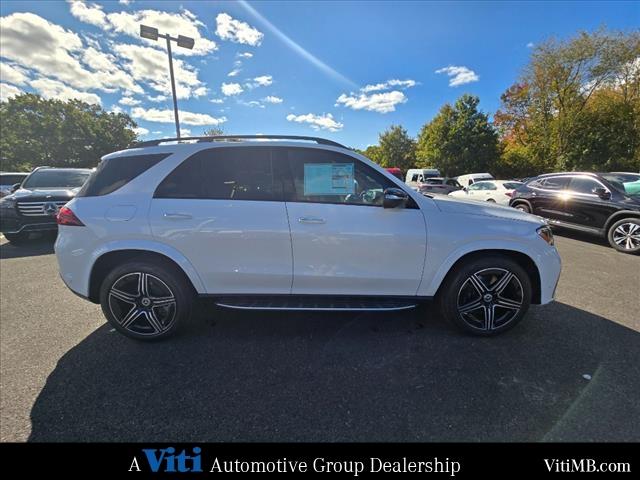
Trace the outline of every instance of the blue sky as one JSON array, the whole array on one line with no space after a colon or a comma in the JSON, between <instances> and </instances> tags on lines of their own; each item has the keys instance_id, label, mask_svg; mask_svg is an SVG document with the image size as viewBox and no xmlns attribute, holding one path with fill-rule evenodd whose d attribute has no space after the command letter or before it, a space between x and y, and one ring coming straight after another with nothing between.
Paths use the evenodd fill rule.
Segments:
<instances>
[{"instance_id":1,"label":"blue sky","mask_svg":"<svg viewBox=\"0 0 640 480\"><path fill-rule=\"evenodd\" d=\"M22 91L34 91L50 98L79 98L133 115L144 139L175 134L166 55L163 42L144 41L137 36L138 24L145 23L194 37L197 44L192 52L174 46L182 129L196 136L210 126L218 125L228 133L256 133L320 135L360 148L376 143L378 133L392 124L402 124L413 136L442 106L466 92L480 96L482 109L492 114L498 107L500 94L515 81L535 45L552 36L565 39L580 30L593 30L599 27L627 30L640 26L640 2L229 2L207 1L185 2L120 0L104 2L2 1L1 93L4 99Z\"/></svg>"}]
</instances>

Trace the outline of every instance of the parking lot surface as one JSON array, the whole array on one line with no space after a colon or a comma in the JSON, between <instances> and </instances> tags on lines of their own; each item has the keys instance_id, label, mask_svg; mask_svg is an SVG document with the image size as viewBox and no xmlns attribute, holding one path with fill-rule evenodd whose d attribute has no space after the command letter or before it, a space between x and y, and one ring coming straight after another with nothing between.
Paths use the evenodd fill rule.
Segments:
<instances>
[{"instance_id":1,"label":"parking lot surface","mask_svg":"<svg viewBox=\"0 0 640 480\"><path fill-rule=\"evenodd\" d=\"M245 313L217 310L205 304L184 335L164 342L142 344L121 336L107 325L99 307L74 296L60 281L51 242L39 241L18 249L0 238L0 440L5 441L565 441L640 441L640 257L621 254L590 237L562 234L556 237L564 265L555 304L533 308L522 323L503 336L486 339L463 336L446 324L428 306L402 313Z\"/></svg>"}]
</instances>

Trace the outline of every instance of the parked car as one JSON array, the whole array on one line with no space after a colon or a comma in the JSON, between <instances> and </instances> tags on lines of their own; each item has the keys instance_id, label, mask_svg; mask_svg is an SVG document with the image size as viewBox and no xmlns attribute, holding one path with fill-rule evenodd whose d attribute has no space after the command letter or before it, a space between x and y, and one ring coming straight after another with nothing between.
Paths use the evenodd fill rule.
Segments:
<instances>
[{"instance_id":1,"label":"parked car","mask_svg":"<svg viewBox=\"0 0 640 480\"><path fill-rule=\"evenodd\" d=\"M552 301L561 268L550 229L541 218L507 208L461 202L442 195L432 199L416 192L367 158L337 143L320 138L274 136L272 142L254 141L255 136L208 137L182 144L174 139L144 142L134 148L106 155L79 194L58 212L59 232L55 247L62 279L72 291L100 305L109 322L121 333L140 340L168 337L185 324L196 296L208 296L220 307L245 310L388 311L408 309L433 298L445 317L467 332L489 336L509 329L522 319L531 303L544 304Z\"/></svg>"},{"instance_id":2,"label":"parked car","mask_svg":"<svg viewBox=\"0 0 640 480\"><path fill-rule=\"evenodd\" d=\"M72 199L91 173L91 169L79 169L39 167L29 174L16 191L0 200L0 231L10 243L19 244L28 239L30 233L35 232L57 231L56 215L60 207Z\"/></svg>"},{"instance_id":3,"label":"parked car","mask_svg":"<svg viewBox=\"0 0 640 480\"><path fill-rule=\"evenodd\" d=\"M640 253L640 196L639 192L631 193L624 188L626 184L620 181L620 174L606 173L568 172L570 173L555 173L542 175L518 189L510 202L511 206L522 211L532 213L547 218L550 224L606 237L612 247L619 251L627 253Z\"/></svg>"},{"instance_id":4,"label":"parked car","mask_svg":"<svg viewBox=\"0 0 640 480\"><path fill-rule=\"evenodd\" d=\"M626 194L635 194L640 193L640 173L620 172L612 172L608 175L616 177L611 180L624 184L623 185Z\"/></svg>"},{"instance_id":5,"label":"parked car","mask_svg":"<svg viewBox=\"0 0 640 480\"><path fill-rule=\"evenodd\" d=\"M20 172L0 172L0 198L4 197L12 193L22 182L28 175L28 173Z\"/></svg>"},{"instance_id":6,"label":"parked car","mask_svg":"<svg viewBox=\"0 0 640 480\"><path fill-rule=\"evenodd\" d=\"M439 177L425 179L424 181L418 189L419 192L425 194L442 194L446 195L454 191L461 190L462 186L458 183L456 179Z\"/></svg>"},{"instance_id":7,"label":"parked car","mask_svg":"<svg viewBox=\"0 0 640 480\"><path fill-rule=\"evenodd\" d=\"M462 190L452 192L448 195L458 198L465 198L469 200L491 202L503 205L508 205L516 189L523 185L520 181L494 180L492 181L479 181Z\"/></svg>"},{"instance_id":8,"label":"parked car","mask_svg":"<svg viewBox=\"0 0 640 480\"><path fill-rule=\"evenodd\" d=\"M388 167L384 169L393 175L397 178L401 180L403 179L402 172L400 168L396 167Z\"/></svg>"},{"instance_id":9,"label":"parked car","mask_svg":"<svg viewBox=\"0 0 640 480\"><path fill-rule=\"evenodd\" d=\"M409 169L406 174L405 183L415 190L417 191L421 186L425 184L426 179L432 178L441 177L441 175L438 169Z\"/></svg>"},{"instance_id":10,"label":"parked car","mask_svg":"<svg viewBox=\"0 0 640 480\"><path fill-rule=\"evenodd\" d=\"M492 180L495 178L489 173L474 173L472 174L467 174L456 177L456 179L460 184L464 188L466 188L475 183L475 182L487 180Z\"/></svg>"}]
</instances>

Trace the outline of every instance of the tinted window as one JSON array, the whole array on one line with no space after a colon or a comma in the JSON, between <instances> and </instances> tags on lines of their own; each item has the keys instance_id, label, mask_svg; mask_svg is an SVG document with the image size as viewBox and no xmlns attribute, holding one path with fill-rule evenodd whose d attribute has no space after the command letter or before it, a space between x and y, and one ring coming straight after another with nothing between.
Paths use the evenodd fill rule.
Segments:
<instances>
[{"instance_id":1,"label":"tinted window","mask_svg":"<svg viewBox=\"0 0 640 480\"><path fill-rule=\"evenodd\" d=\"M483 182L482 185L482 190L497 190L497 188L495 184L491 182Z\"/></svg>"},{"instance_id":2,"label":"tinted window","mask_svg":"<svg viewBox=\"0 0 640 480\"><path fill-rule=\"evenodd\" d=\"M523 183L517 182L507 182L503 184L503 185L505 189L518 189L522 184Z\"/></svg>"},{"instance_id":3,"label":"tinted window","mask_svg":"<svg viewBox=\"0 0 640 480\"><path fill-rule=\"evenodd\" d=\"M24 183L23 188L31 189L34 188L74 188L81 187L90 175L91 171L76 171L53 169L43 169L32 173Z\"/></svg>"},{"instance_id":4,"label":"tinted window","mask_svg":"<svg viewBox=\"0 0 640 480\"><path fill-rule=\"evenodd\" d=\"M291 148L289 152L289 163L293 178L294 188L294 201L305 202L382 206L384 189L397 186L390 180L356 159L339 153L319 149Z\"/></svg>"},{"instance_id":5,"label":"tinted window","mask_svg":"<svg viewBox=\"0 0 640 480\"><path fill-rule=\"evenodd\" d=\"M446 182L447 185L452 186L458 188L462 187L461 186L456 180L451 179Z\"/></svg>"},{"instance_id":6,"label":"tinted window","mask_svg":"<svg viewBox=\"0 0 640 480\"><path fill-rule=\"evenodd\" d=\"M570 190L578 193L589 194L594 194L593 190L596 188L602 188L602 185L592 179L584 177L572 177L569 188Z\"/></svg>"},{"instance_id":7,"label":"tinted window","mask_svg":"<svg viewBox=\"0 0 640 480\"><path fill-rule=\"evenodd\" d=\"M546 178L541 180L542 188L549 190L563 190L567 188L569 183L570 177L552 177L550 178Z\"/></svg>"},{"instance_id":8,"label":"tinted window","mask_svg":"<svg viewBox=\"0 0 640 480\"><path fill-rule=\"evenodd\" d=\"M473 184L468 187L468 190L470 191L481 190L482 188L482 184L480 183L481 184L476 183L478 184Z\"/></svg>"},{"instance_id":9,"label":"tinted window","mask_svg":"<svg viewBox=\"0 0 640 480\"><path fill-rule=\"evenodd\" d=\"M25 178L26 174L21 175L3 174L1 175L0 176L0 185L13 185L17 183L21 183Z\"/></svg>"},{"instance_id":10,"label":"tinted window","mask_svg":"<svg viewBox=\"0 0 640 480\"><path fill-rule=\"evenodd\" d=\"M171 154L162 154L125 156L102 160L87 182L78 194L78 197L101 196L111 193L123 186Z\"/></svg>"},{"instance_id":11,"label":"tinted window","mask_svg":"<svg viewBox=\"0 0 640 480\"><path fill-rule=\"evenodd\" d=\"M158 186L154 196L158 198L193 198L272 201L283 200L283 185L287 176L282 167L284 160L280 161L274 149L262 147L238 147L236 148L216 148L199 152L183 162Z\"/></svg>"}]
</instances>

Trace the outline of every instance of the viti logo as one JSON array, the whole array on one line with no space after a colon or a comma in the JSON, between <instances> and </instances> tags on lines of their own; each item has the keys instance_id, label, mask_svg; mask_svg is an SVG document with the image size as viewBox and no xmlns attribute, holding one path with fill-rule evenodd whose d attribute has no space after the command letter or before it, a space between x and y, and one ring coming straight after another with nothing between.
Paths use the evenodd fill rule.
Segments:
<instances>
[{"instance_id":1,"label":"viti logo","mask_svg":"<svg viewBox=\"0 0 640 480\"><path fill-rule=\"evenodd\" d=\"M201 463L201 448L195 446L192 450L192 453L188 454L186 448L176 454L176 449L171 447L160 449L142 449L149 467L152 472L173 473L198 472L202 472ZM142 471L136 457L134 457L131 465L129 471Z\"/></svg>"}]
</instances>

